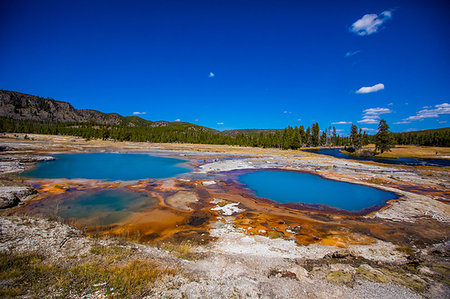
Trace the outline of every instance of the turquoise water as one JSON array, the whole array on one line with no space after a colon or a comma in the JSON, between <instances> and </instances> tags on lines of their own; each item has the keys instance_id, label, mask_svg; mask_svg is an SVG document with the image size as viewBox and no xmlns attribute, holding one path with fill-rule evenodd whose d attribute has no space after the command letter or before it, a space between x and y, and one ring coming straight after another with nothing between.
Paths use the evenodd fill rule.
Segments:
<instances>
[{"instance_id":1,"label":"turquoise water","mask_svg":"<svg viewBox=\"0 0 450 299\"><path fill-rule=\"evenodd\" d=\"M109 190L103 190L91 192L75 192L67 194L58 195L37 201L32 201L21 210L21 213L32 215L57 216L66 219L71 219L79 225L96 226L110 225L121 221L129 216L134 212L138 212L146 209L150 209L157 205L157 200L145 194L136 192L114 189Z\"/></svg>"},{"instance_id":2,"label":"turquoise water","mask_svg":"<svg viewBox=\"0 0 450 299\"><path fill-rule=\"evenodd\" d=\"M359 211L377 205L382 205L388 200L398 197L393 193L365 186L330 180L322 178L316 175L289 171L265 170L245 173L239 177L239 181L244 184L250 189L254 190L256 196L269 199L282 203L296 203L319 204L354 212Z\"/></svg>"},{"instance_id":3,"label":"turquoise water","mask_svg":"<svg viewBox=\"0 0 450 299\"><path fill-rule=\"evenodd\" d=\"M179 159L152 156L144 154L102 153L82 153L80 154L61 154L55 156L56 160L51 161L41 162L33 169L24 173L25 176L36 178L62 178L73 179L77 178L92 179L119 180L134 180L150 178L167 178L191 171L187 166L179 164L187 161Z\"/></svg>"}]
</instances>

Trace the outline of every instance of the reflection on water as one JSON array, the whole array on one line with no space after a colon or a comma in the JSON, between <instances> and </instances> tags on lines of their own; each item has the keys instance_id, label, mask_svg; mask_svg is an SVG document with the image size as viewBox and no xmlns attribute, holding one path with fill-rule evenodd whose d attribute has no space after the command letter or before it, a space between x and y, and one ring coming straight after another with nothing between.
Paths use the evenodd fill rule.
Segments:
<instances>
[{"instance_id":1,"label":"reflection on water","mask_svg":"<svg viewBox=\"0 0 450 299\"><path fill-rule=\"evenodd\" d=\"M304 151L309 152L326 155L332 156L336 158L340 158L353 160L372 161L381 163L401 165L418 166L440 166L438 167L450 166L450 159L431 159L409 158L403 158L391 159L385 158L365 157L361 157L350 155L340 152L341 148L324 148L322 149L304 149Z\"/></svg>"},{"instance_id":2,"label":"reflection on water","mask_svg":"<svg viewBox=\"0 0 450 299\"><path fill-rule=\"evenodd\" d=\"M56 216L71 221L80 226L103 226L115 224L129 217L132 213L150 209L157 205L157 200L145 194L136 192L115 189L115 190L80 191L61 194L31 202L18 212L22 214L50 217Z\"/></svg>"}]
</instances>

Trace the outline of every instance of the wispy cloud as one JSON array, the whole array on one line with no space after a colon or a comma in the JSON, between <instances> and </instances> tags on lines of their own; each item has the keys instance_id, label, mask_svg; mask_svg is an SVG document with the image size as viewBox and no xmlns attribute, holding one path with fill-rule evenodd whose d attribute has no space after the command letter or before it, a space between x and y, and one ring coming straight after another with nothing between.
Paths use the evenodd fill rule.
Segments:
<instances>
[{"instance_id":1,"label":"wispy cloud","mask_svg":"<svg viewBox=\"0 0 450 299\"><path fill-rule=\"evenodd\" d=\"M298 118L297 121L301 121L301 118Z\"/></svg>"},{"instance_id":2,"label":"wispy cloud","mask_svg":"<svg viewBox=\"0 0 450 299\"><path fill-rule=\"evenodd\" d=\"M367 124L377 124L379 121L380 116L379 118L379 116L367 117L369 116L364 116L362 120L357 121L358 123Z\"/></svg>"},{"instance_id":3,"label":"wispy cloud","mask_svg":"<svg viewBox=\"0 0 450 299\"><path fill-rule=\"evenodd\" d=\"M144 115L147 113L145 112L133 112L133 115Z\"/></svg>"},{"instance_id":4,"label":"wispy cloud","mask_svg":"<svg viewBox=\"0 0 450 299\"><path fill-rule=\"evenodd\" d=\"M371 128L361 128L362 131L370 132L374 132L378 130Z\"/></svg>"},{"instance_id":5,"label":"wispy cloud","mask_svg":"<svg viewBox=\"0 0 450 299\"><path fill-rule=\"evenodd\" d=\"M436 118L442 115L450 114L450 104L448 103L443 103L441 104L436 105L433 107L429 106L425 106L424 109L421 110L416 113L416 115L410 116L402 120L395 123L396 124L406 124L410 123L414 121L422 120L426 118Z\"/></svg>"},{"instance_id":6,"label":"wispy cloud","mask_svg":"<svg viewBox=\"0 0 450 299\"><path fill-rule=\"evenodd\" d=\"M387 105L389 106L393 106L395 104L392 102Z\"/></svg>"},{"instance_id":7,"label":"wispy cloud","mask_svg":"<svg viewBox=\"0 0 450 299\"><path fill-rule=\"evenodd\" d=\"M357 51L351 51L347 52L345 56L348 57L354 56L355 55L361 52L360 50L355 50Z\"/></svg>"},{"instance_id":8,"label":"wispy cloud","mask_svg":"<svg viewBox=\"0 0 450 299\"><path fill-rule=\"evenodd\" d=\"M392 113L392 112L393 111L388 108L382 108L378 107L376 108L370 108L363 111L364 114L367 115L376 115Z\"/></svg>"},{"instance_id":9,"label":"wispy cloud","mask_svg":"<svg viewBox=\"0 0 450 299\"><path fill-rule=\"evenodd\" d=\"M392 110L388 108L377 107L375 108L370 108L363 110L363 116L361 120L357 121L358 123L369 124L375 124L379 122L380 116L378 115L392 113Z\"/></svg>"},{"instance_id":10,"label":"wispy cloud","mask_svg":"<svg viewBox=\"0 0 450 299\"><path fill-rule=\"evenodd\" d=\"M200 119L195 119L195 122L198 122L199 120Z\"/></svg>"},{"instance_id":11,"label":"wispy cloud","mask_svg":"<svg viewBox=\"0 0 450 299\"><path fill-rule=\"evenodd\" d=\"M175 119L175 122L180 122L182 120L178 118L179 119Z\"/></svg>"},{"instance_id":12,"label":"wispy cloud","mask_svg":"<svg viewBox=\"0 0 450 299\"><path fill-rule=\"evenodd\" d=\"M443 124L447 123L447 121L438 121L438 123Z\"/></svg>"},{"instance_id":13,"label":"wispy cloud","mask_svg":"<svg viewBox=\"0 0 450 299\"><path fill-rule=\"evenodd\" d=\"M392 18L392 11L384 11L378 15L376 14L367 14L353 23L349 30L354 33L358 35L363 36L370 35L377 32L386 21Z\"/></svg>"},{"instance_id":14,"label":"wispy cloud","mask_svg":"<svg viewBox=\"0 0 450 299\"><path fill-rule=\"evenodd\" d=\"M208 76L210 78L212 78L216 75L212 72L210 72Z\"/></svg>"},{"instance_id":15,"label":"wispy cloud","mask_svg":"<svg viewBox=\"0 0 450 299\"><path fill-rule=\"evenodd\" d=\"M369 93L376 92L385 88L384 84L380 83L377 84L372 86L366 87L362 87L358 90L355 92L359 94L364 94Z\"/></svg>"},{"instance_id":16,"label":"wispy cloud","mask_svg":"<svg viewBox=\"0 0 450 299\"><path fill-rule=\"evenodd\" d=\"M225 123L223 122L218 122L217 125L223 125Z\"/></svg>"},{"instance_id":17,"label":"wispy cloud","mask_svg":"<svg viewBox=\"0 0 450 299\"><path fill-rule=\"evenodd\" d=\"M333 122L331 123L335 125L338 124L336 125L345 124L351 124L352 122L343 121L339 121L337 122Z\"/></svg>"},{"instance_id":18,"label":"wispy cloud","mask_svg":"<svg viewBox=\"0 0 450 299\"><path fill-rule=\"evenodd\" d=\"M283 114L292 114L292 112L287 110L285 110L284 109Z\"/></svg>"}]
</instances>

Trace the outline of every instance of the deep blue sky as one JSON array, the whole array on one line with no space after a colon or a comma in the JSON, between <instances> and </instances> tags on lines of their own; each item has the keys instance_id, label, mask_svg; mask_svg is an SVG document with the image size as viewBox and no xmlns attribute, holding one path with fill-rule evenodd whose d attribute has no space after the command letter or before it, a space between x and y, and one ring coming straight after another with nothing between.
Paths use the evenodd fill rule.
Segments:
<instances>
[{"instance_id":1,"label":"deep blue sky","mask_svg":"<svg viewBox=\"0 0 450 299\"><path fill-rule=\"evenodd\" d=\"M147 112L139 116L151 120L186 121L222 130L241 128L282 128L292 124L308 126L317 120L322 128L337 122L348 122L334 125L343 133L348 133L351 122L363 128L376 129L378 118L385 118L393 131L447 127L450 118L450 82L450 5L443 1L216 1L22 1L0 1L0 88L68 101L76 108L88 108L128 115L138 112ZM351 25L367 14L375 14L362 20L375 22L374 27L362 27L366 34L351 31ZM355 93L362 87L370 87L382 83L385 89L370 93Z\"/></svg>"}]
</instances>

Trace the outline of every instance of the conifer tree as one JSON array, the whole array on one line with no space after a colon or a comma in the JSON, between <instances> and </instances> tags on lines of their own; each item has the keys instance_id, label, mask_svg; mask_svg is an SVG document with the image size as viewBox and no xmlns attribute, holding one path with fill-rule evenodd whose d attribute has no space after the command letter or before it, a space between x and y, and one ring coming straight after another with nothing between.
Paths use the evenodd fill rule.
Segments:
<instances>
[{"instance_id":1,"label":"conifer tree","mask_svg":"<svg viewBox=\"0 0 450 299\"><path fill-rule=\"evenodd\" d=\"M311 145L311 130L309 126L308 126L305 133L306 145L309 146Z\"/></svg>"},{"instance_id":2,"label":"conifer tree","mask_svg":"<svg viewBox=\"0 0 450 299\"><path fill-rule=\"evenodd\" d=\"M377 152L379 149L380 153L382 153L386 151L390 151L390 147L393 143L392 137L391 136L391 132L389 131L389 127L385 120L381 119L378 126L378 131L375 136L375 143L376 147L375 151Z\"/></svg>"},{"instance_id":3,"label":"conifer tree","mask_svg":"<svg viewBox=\"0 0 450 299\"><path fill-rule=\"evenodd\" d=\"M313 146L318 146L320 141L320 131L318 123L314 123L312 126L312 140L311 142Z\"/></svg>"},{"instance_id":4,"label":"conifer tree","mask_svg":"<svg viewBox=\"0 0 450 299\"><path fill-rule=\"evenodd\" d=\"M352 124L351 126L350 139L350 144L356 148L357 138L358 133L358 129L356 125Z\"/></svg>"},{"instance_id":5,"label":"conifer tree","mask_svg":"<svg viewBox=\"0 0 450 299\"><path fill-rule=\"evenodd\" d=\"M333 126L332 131L332 143L336 146L338 145L336 135L336 130L335 126Z\"/></svg>"}]
</instances>

